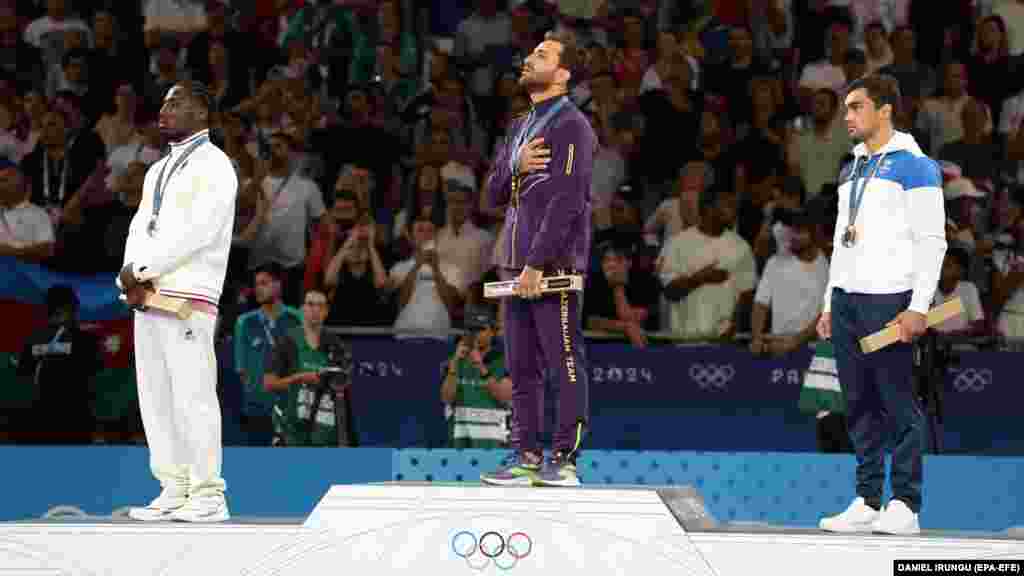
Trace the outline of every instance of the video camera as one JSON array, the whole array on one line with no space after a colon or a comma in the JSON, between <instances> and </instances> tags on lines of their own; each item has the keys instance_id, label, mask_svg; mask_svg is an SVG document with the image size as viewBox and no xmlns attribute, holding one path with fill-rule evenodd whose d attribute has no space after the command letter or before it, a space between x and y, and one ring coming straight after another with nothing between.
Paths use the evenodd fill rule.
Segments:
<instances>
[{"instance_id":1,"label":"video camera","mask_svg":"<svg viewBox=\"0 0 1024 576\"><path fill-rule=\"evenodd\" d=\"M357 438L353 422L351 403L347 400L352 376L352 360L350 351L340 337L334 334L323 333L321 337L321 349L327 357L326 365L317 371L320 377L315 387L315 396L309 411L310 417L305 424L311 433L317 415L325 398L330 398L333 402L335 422L339 446L357 446Z\"/></svg>"},{"instance_id":2,"label":"video camera","mask_svg":"<svg viewBox=\"0 0 1024 576\"><path fill-rule=\"evenodd\" d=\"M351 380L352 361L350 352L340 338L336 335L324 333L322 337L321 348L327 359L326 365L319 369L320 379L319 386L325 390L337 393L347 388Z\"/></svg>"}]
</instances>

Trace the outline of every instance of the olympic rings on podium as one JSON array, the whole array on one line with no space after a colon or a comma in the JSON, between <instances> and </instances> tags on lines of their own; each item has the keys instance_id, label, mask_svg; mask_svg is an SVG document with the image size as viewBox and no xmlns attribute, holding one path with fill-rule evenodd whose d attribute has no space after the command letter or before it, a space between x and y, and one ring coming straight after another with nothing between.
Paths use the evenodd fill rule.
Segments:
<instances>
[{"instance_id":1,"label":"olympic rings on podium","mask_svg":"<svg viewBox=\"0 0 1024 576\"><path fill-rule=\"evenodd\" d=\"M472 532L463 530L454 534L451 540L451 548L455 555L464 559L469 567L476 571L482 571L488 564L492 563L501 570L510 570L516 566L520 560L526 558L532 553L533 543L531 538L524 532L515 532L505 536L495 531L486 531L478 537Z\"/></svg>"}]
</instances>

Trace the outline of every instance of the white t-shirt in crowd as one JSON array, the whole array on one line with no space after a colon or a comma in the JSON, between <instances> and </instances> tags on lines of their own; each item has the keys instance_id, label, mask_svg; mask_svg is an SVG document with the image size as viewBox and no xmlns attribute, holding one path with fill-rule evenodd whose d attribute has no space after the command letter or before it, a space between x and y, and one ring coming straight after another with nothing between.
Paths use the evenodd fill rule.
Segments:
<instances>
[{"instance_id":1,"label":"white t-shirt in crowd","mask_svg":"<svg viewBox=\"0 0 1024 576\"><path fill-rule=\"evenodd\" d=\"M1024 288L1019 288L1010 295L997 320L997 330L1001 335L1012 338L1024 338ZM1024 255L1006 250L994 250L993 255L993 266L1001 274L1007 274L1013 271L1024 269Z\"/></svg>"},{"instance_id":2,"label":"white t-shirt in crowd","mask_svg":"<svg viewBox=\"0 0 1024 576\"><path fill-rule=\"evenodd\" d=\"M91 28L82 20L75 18L68 18L58 21L45 15L32 21L25 29L23 33L23 40L27 43L37 48L44 48L43 43L44 38L49 34L55 32L64 32L72 30L79 30L86 33L90 38L90 44L92 33Z\"/></svg>"},{"instance_id":3,"label":"white t-shirt in crowd","mask_svg":"<svg viewBox=\"0 0 1024 576\"><path fill-rule=\"evenodd\" d=\"M745 292L753 291L756 285L756 266L751 247L744 239L731 230L727 230L717 237L706 236L696 226L692 226L671 237L661 250L659 275L662 285L666 286L681 275L691 275L711 264L729 272L729 277L724 283L704 285L691 292L682 300L668 303L668 328L675 334L694 337L718 336L728 331L731 324L739 296Z\"/></svg>"},{"instance_id":4,"label":"white t-shirt in crowd","mask_svg":"<svg viewBox=\"0 0 1024 576\"><path fill-rule=\"evenodd\" d=\"M965 281L960 281L949 294L937 289L933 301L933 307L953 299L959 297L963 305L964 313L953 317L935 326L936 330L940 332L953 332L965 330L970 324L985 318L981 303L978 289L973 282Z\"/></svg>"},{"instance_id":5,"label":"white t-shirt in crowd","mask_svg":"<svg viewBox=\"0 0 1024 576\"><path fill-rule=\"evenodd\" d=\"M399 312L393 328L399 331L410 330L445 332L451 328L451 317L438 292L433 271L429 265L419 266L415 287L409 301ZM397 291L415 265L415 259L407 259L394 265L389 273L392 284ZM465 288L462 272L456 266L442 261L439 266L446 282L463 292ZM412 335L419 337L429 336L424 334ZM447 337L445 334L438 337Z\"/></svg>"},{"instance_id":6,"label":"white t-shirt in crowd","mask_svg":"<svg viewBox=\"0 0 1024 576\"><path fill-rule=\"evenodd\" d=\"M251 249L249 267L253 268L269 262L275 262L287 268L301 265L306 256L306 245L307 231L312 221L322 216L326 212L319 187L316 183L294 173L289 179L271 176L264 177L262 188L266 198L271 201L269 221L262 230Z\"/></svg>"},{"instance_id":7,"label":"white t-shirt in crowd","mask_svg":"<svg viewBox=\"0 0 1024 576\"><path fill-rule=\"evenodd\" d=\"M799 86L816 90L822 88L830 88L838 93L842 93L843 89L846 84L845 71L840 67L835 66L828 61L824 60L812 62L804 66L799 81Z\"/></svg>"},{"instance_id":8,"label":"white t-shirt in crowd","mask_svg":"<svg viewBox=\"0 0 1024 576\"><path fill-rule=\"evenodd\" d=\"M998 129L1000 134L1011 134L1016 132L1019 128L1021 123L1024 118L1024 90L1011 97L1003 101L999 119L999 125Z\"/></svg>"},{"instance_id":9,"label":"white t-shirt in crowd","mask_svg":"<svg viewBox=\"0 0 1024 576\"><path fill-rule=\"evenodd\" d=\"M1017 56L1024 53L1024 5L1020 4L1017 0L1002 0L994 3L992 8L993 14L1001 16L1007 28L1007 35L1009 43L1009 51L1011 56Z\"/></svg>"},{"instance_id":10,"label":"white t-shirt in crowd","mask_svg":"<svg viewBox=\"0 0 1024 576\"><path fill-rule=\"evenodd\" d=\"M815 321L822 308L821 295L827 287L829 270L828 263L820 252L814 260L807 262L792 256L773 256L767 261L755 295L755 302L771 308L771 334L777 335L798 333Z\"/></svg>"},{"instance_id":11,"label":"white t-shirt in crowd","mask_svg":"<svg viewBox=\"0 0 1024 576\"><path fill-rule=\"evenodd\" d=\"M479 281L490 268L490 257L495 239L489 232L476 226L473 222L467 220L462 226L459 234L455 235L449 226L445 226L438 231L436 239L438 254L441 260L452 264L463 273L463 279L467 286Z\"/></svg>"},{"instance_id":12,"label":"white t-shirt in crowd","mask_svg":"<svg viewBox=\"0 0 1024 576\"><path fill-rule=\"evenodd\" d=\"M18 248L45 243L51 243L55 241L55 237L52 223L48 214L44 209L29 202L25 201L9 209L0 207L0 243Z\"/></svg>"},{"instance_id":13,"label":"white t-shirt in crowd","mask_svg":"<svg viewBox=\"0 0 1024 576\"><path fill-rule=\"evenodd\" d=\"M112 188L117 177L127 169L129 165L135 162L140 162L149 166L161 158L161 150L145 146L140 140L114 148L107 159L107 165L111 170L106 179L106 187Z\"/></svg>"}]
</instances>

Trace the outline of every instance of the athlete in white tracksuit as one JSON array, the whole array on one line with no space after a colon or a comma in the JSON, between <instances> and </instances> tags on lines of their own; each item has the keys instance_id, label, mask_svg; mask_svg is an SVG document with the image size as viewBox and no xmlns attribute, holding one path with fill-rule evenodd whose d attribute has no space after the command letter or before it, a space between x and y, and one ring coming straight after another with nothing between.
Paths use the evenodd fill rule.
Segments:
<instances>
[{"instance_id":1,"label":"athlete in white tracksuit","mask_svg":"<svg viewBox=\"0 0 1024 576\"><path fill-rule=\"evenodd\" d=\"M217 377L214 338L218 302L225 276L233 228L238 182L232 163L224 152L208 140L209 92L201 83L185 82L170 88L160 112L160 128L172 141L170 153L150 167L146 175L141 203L131 223L125 253L124 266L117 281L130 305L138 306L147 287L169 297L191 300L194 311L185 321L155 310L137 311L134 316L134 340L140 409L150 453L150 470L162 485L162 493L146 507L131 509L130 517L141 520L223 521L229 517L222 478L221 416L216 391Z\"/></svg>"}]
</instances>

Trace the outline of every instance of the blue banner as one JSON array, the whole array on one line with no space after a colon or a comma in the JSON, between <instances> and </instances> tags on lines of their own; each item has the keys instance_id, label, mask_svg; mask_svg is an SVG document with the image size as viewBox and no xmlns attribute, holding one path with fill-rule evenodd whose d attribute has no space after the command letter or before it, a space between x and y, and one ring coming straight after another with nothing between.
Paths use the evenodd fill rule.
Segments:
<instances>
[{"instance_id":1,"label":"blue banner","mask_svg":"<svg viewBox=\"0 0 1024 576\"><path fill-rule=\"evenodd\" d=\"M71 274L56 272L40 265L23 262L11 257L0 257L0 299L6 299L29 304L44 304L47 290L55 285L64 284L70 285L75 291L80 302L80 318L84 321L97 321L110 320L123 317L128 314L128 309L119 299L119 292L114 281L116 276L112 273L92 275Z\"/></svg>"},{"instance_id":2,"label":"blue banner","mask_svg":"<svg viewBox=\"0 0 1024 576\"><path fill-rule=\"evenodd\" d=\"M589 343L587 357L590 382L592 429L586 445L596 449L757 451L815 451L815 418L799 411L798 402L802 378L813 354L808 348L781 358L756 358L738 346L652 347L640 350L620 343ZM454 346L440 341L402 341L379 338L353 340L356 369L352 402L357 431L363 446L438 447L447 444L447 428L440 396L441 368ZM947 377L944 393L943 442L947 452L982 454L1024 454L1024 428L1017 423L1024 393L1016 373L1021 354L1000 352L964 352ZM552 419L551 393L547 394L549 430Z\"/></svg>"},{"instance_id":3,"label":"blue banner","mask_svg":"<svg viewBox=\"0 0 1024 576\"><path fill-rule=\"evenodd\" d=\"M448 430L440 395L442 367L453 347L449 343L436 340L414 340L398 341L388 338L359 338L352 341L354 366L353 387L351 398L355 429L361 446L414 447L442 447L447 445Z\"/></svg>"}]
</instances>

